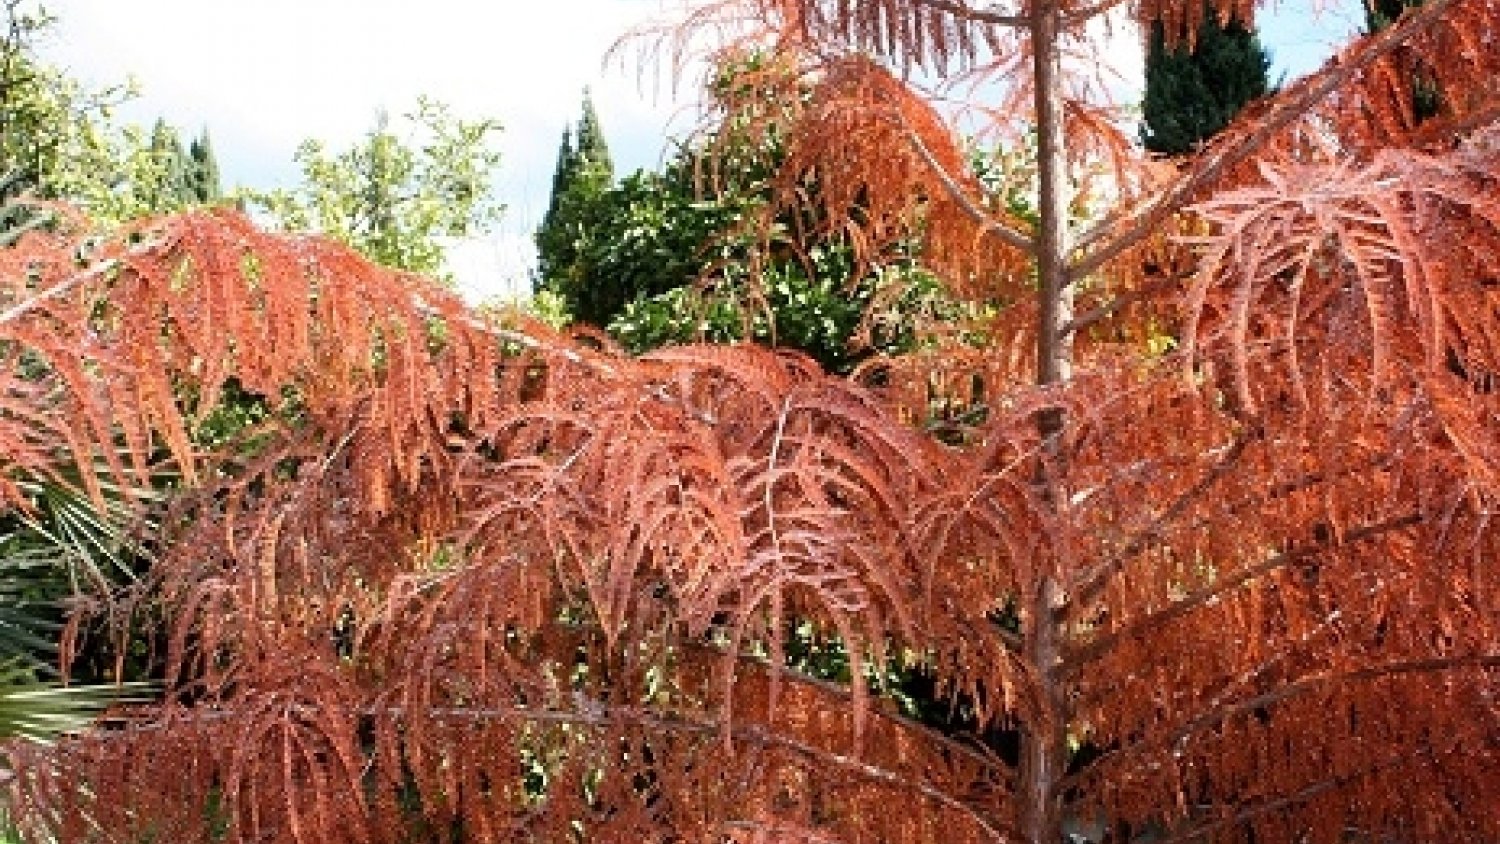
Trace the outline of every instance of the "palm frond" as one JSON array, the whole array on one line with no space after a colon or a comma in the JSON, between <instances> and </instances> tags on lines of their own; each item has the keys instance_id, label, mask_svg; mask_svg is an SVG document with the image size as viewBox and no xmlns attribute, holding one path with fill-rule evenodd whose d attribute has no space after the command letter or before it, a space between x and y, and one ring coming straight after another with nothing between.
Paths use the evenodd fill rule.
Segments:
<instances>
[{"instance_id":1,"label":"palm frond","mask_svg":"<svg viewBox=\"0 0 1500 844\"><path fill-rule=\"evenodd\" d=\"M15 660L0 666L0 740L18 738L47 743L61 735L86 729L98 715L110 706L145 701L151 684L94 685L72 686L37 681L31 667Z\"/></svg>"}]
</instances>

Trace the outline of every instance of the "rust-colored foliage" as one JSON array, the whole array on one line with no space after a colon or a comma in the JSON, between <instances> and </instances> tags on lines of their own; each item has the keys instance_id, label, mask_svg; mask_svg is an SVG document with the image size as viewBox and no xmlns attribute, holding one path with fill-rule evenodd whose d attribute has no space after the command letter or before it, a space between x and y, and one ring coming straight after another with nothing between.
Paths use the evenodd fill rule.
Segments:
<instances>
[{"instance_id":1,"label":"rust-colored foliage","mask_svg":"<svg viewBox=\"0 0 1500 844\"><path fill-rule=\"evenodd\" d=\"M123 452L101 472L137 484L163 459L192 480L165 518L154 582L171 626L166 698L50 748L10 746L12 804L29 834L70 842L661 841L812 842L1059 841L1064 830L1098 841L1500 841L1500 534L1492 523L1500 484L1500 133L1495 126L1496 0L1434 0L1259 106L1179 172L1120 162L1118 213L1068 232L1066 164L1120 152L1086 86L1059 74L1060 50L1104 4L1019 5L1012 14L958 0L764 1L705 5L693 21L744 20L732 49L765 43L814 86L807 100L761 112L788 143L782 201L822 203L808 218L848 232L873 263L892 240L917 237L953 290L986 300L991 314L947 343L836 380L802 358L751 347L683 347L633 359L515 318L480 318L418 279L375 268L325 240L267 236L232 214L170 218L80 257L75 239L35 233L5 253L0 432L10 471L45 472ZM940 110L900 79L909 67L1014 85L1041 115L1040 225L1001 212L982 192ZM229 381L289 405L248 455L198 454L191 428ZM956 737L900 716L878 679L895 664L922 666L985 734ZM1468 50L1466 62L1436 62L1446 112L1416 127L1398 122L1409 80L1392 72L1395 50ZM848 685L813 680L786 667L794 624L838 635L850 659ZM1201 2L1143 6L1190 31ZM937 438L921 430L944 402L951 408Z\"/></svg>"}]
</instances>

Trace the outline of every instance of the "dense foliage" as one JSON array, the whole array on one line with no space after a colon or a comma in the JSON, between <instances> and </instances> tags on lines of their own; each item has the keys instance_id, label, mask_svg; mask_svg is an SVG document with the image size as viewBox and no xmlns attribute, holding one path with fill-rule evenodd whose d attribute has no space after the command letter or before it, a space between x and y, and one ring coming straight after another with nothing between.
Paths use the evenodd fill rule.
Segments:
<instances>
[{"instance_id":1,"label":"dense foliage","mask_svg":"<svg viewBox=\"0 0 1500 844\"><path fill-rule=\"evenodd\" d=\"M142 205L141 213L163 213L217 202L223 197L223 189L210 138L206 130L185 146L176 130L163 120L158 120L151 131L148 142L141 153L145 160L137 166L141 183L136 190Z\"/></svg>"},{"instance_id":2,"label":"dense foliage","mask_svg":"<svg viewBox=\"0 0 1500 844\"><path fill-rule=\"evenodd\" d=\"M136 534L148 524L142 510L155 491L113 487L101 501L92 501L78 489L78 466L56 465L62 476L49 478L21 472L13 477L23 505L0 515L0 735L45 740L60 732L83 728L104 705L134 693L117 684L140 674L123 638L125 608L119 598L138 586L147 555ZM40 59L35 49L56 22L45 10L24 0L6 0L0 30L0 246L9 246L28 232L76 219L76 213L56 204L60 200L87 207L100 225L128 217L176 211L217 198L218 176L206 133L184 151L171 127L159 122L148 138L139 128L112 123L111 109L131 94L124 86L91 91ZM72 608L94 600L114 607L96 619L81 653L59 654L55 640ZM45 381L47 362L28 356L21 369L32 382ZM58 670L59 655L76 659L71 684L61 685Z\"/></svg>"},{"instance_id":3,"label":"dense foliage","mask_svg":"<svg viewBox=\"0 0 1500 844\"><path fill-rule=\"evenodd\" d=\"M108 214L121 159L117 140L103 123L111 108L129 94L124 88L89 90L39 60L35 53L36 43L53 24L53 17L24 0L5 0L0 28L0 210L0 228L13 235L25 226L39 224L41 216L14 201L23 197L50 199L62 197L89 202L99 212Z\"/></svg>"},{"instance_id":4,"label":"dense foliage","mask_svg":"<svg viewBox=\"0 0 1500 844\"><path fill-rule=\"evenodd\" d=\"M1408 105L1410 119L1418 123L1438 115L1442 107L1441 92L1437 86L1435 75L1427 69L1428 63L1434 59L1411 53L1402 56L1402 69L1410 75L1411 81L1410 101ZM1374 34L1391 25L1404 11L1421 5L1422 0L1367 0L1364 4L1367 33Z\"/></svg>"},{"instance_id":5,"label":"dense foliage","mask_svg":"<svg viewBox=\"0 0 1500 844\"><path fill-rule=\"evenodd\" d=\"M780 111L776 98L806 98L809 90L777 80L763 56L730 60L715 75L716 114L703 135L679 146L661 172L639 171L612 185L610 170L587 162L609 159L590 103L586 99L579 136L604 153L586 154L565 135L549 210L538 233L541 290L558 296L572 319L602 328L628 351L640 353L673 343L754 341L807 353L829 371L846 372L871 355L911 349L922 327L959 309L942 294L935 278L921 268L915 243L893 246L875 261L861 261L847 233L814 234L812 221L776 207L773 178L786 151L773 134L743 134L753 115Z\"/></svg>"},{"instance_id":6,"label":"dense foliage","mask_svg":"<svg viewBox=\"0 0 1500 844\"><path fill-rule=\"evenodd\" d=\"M536 287L562 297L573 316L595 325L604 325L630 295L620 291L630 283L596 271L589 252L599 249L600 227L610 225L620 202L611 196L614 177L613 163L599 118L589 95L585 90L575 141L573 126L565 128L558 153L547 210L535 235L538 257Z\"/></svg>"},{"instance_id":7,"label":"dense foliage","mask_svg":"<svg viewBox=\"0 0 1500 844\"><path fill-rule=\"evenodd\" d=\"M493 134L501 130L497 120L461 120L446 105L424 98L399 127L392 127L386 114L379 115L375 125L356 146L331 154L319 140L304 141L295 156L303 172L303 183L295 190L261 193L254 197L286 230L319 232L349 245L379 264L438 277L444 274L445 239L484 233L503 209L494 201L490 181L501 155L493 148Z\"/></svg>"},{"instance_id":8,"label":"dense foliage","mask_svg":"<svg viewBox=\"0 0 1500 844\"><path fill-rule=\"evenodd\" d=\"M1064 61L1064 49L1107 4L1044 0L1014 9L955 0L721 0L697 4L675 44L730 37L730 56L759 55L727 88L738 123L709 161L781 143L752 240L774 244L778 221L796 220L811 244L844 232L856 267L917 245L924 269L973 305L961 330L833 377L802 355L744 345L665 348L636 357L517 318L476 315L447 291L320 237L267 234L231 212L195 213L148 224L80 253L84 230L32 231L0 256L7 311L0 315L0 497L24 509L28 476L67 486L99 507L169 466L184 486L161 518L150 581L168 636L165 698L50 746L5 744L10 805L31 840L205 842L611 841L902 842L1216 841L1273 844L1500 840L1500 573L1493 510L1500 488L1500 142L1496 0L1431 0L1244 113L1203 152L1166 169L1138 159L1117 116ZM952 129L978 115L987 131L1036 141L1026 203L1013 203ZM227 389L265 402L254 451L225 464L193 435ZM914 88L910 68L957 76L985 108L948 114ZM1419 124L1410 118L1409 56L1458 56L1430 65L1444 108ZM889 680L914 668L958 713L937 730ZM1172 37L1233 8L1186 0L1141 6ZM967 407L938 438L923 429L940 405ZM1078 207L1108 200L1116 210L1081 222Z\"/></svg>"}]
</instances>

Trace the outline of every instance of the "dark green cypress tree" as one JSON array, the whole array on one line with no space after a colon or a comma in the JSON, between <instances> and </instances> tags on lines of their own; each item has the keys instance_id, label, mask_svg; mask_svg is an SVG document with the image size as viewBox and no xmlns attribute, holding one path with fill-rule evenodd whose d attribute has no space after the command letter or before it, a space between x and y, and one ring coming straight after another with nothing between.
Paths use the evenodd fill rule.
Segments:
<instances>
[{"instance_id":1,"label":"dark green cypress tree","mask_svg":"<svg viewBox=\"0 0 1500 844\"><path fill-rule=\"evenodd\" d=\"M601 178L608 183L613 180L614 170L611 156L589 91L585 87L575 149L579 168L594 178Z\"/></svg>"},{"instance_id":2,"label":"dark green cypress tree","mask_svg":"<svg viewBox=\"0 0 1500 844\"><path fill-rule=\"evenodd\" d=\"M1146 54L1146 82L1143 112L1142 140L1147 150L1172 155L1186 154L1224 128L1246 104L1268 93L1270 60L1254 32L1234 17L1222 26L1212 11L1207 12L1192 49L1183 41L1168 49L1162 22L1153 23Z\"/></svg>"},{"instance_id":3,"label":"dark green cypress tree","mask_svg":"<svg viewBox=\"0 0 1500 844\"><path fill-rule=\"evenodd\" d=\"M222 189L220 171L214 153L208 131L205 129L200 136L190 143L188 151L188 187L189 201L196 204L211 204L222 198Z\"/></svg>"},{"instance_id":4,"label":"dark green cypress tree","mask_svg":"<svg viewBox=\"0 0 1500 844\"><path fill-rule=\"evenodd\" d=\"M538 252L538 280L545 286L550 286L548 281L555 280L560 271L567 263L567 239L563 223L565 198L578 166L577 155L572 140L571 126L564 129L556 161L548 207L535 234L535 240Z\"/></svg>"},{"instance_id":5,"label":"dark green cypress tree","mask_svg":"<svg viewBox=\"0 0 1500 844\"><path fill-rule=\"evenodd\" d=\"M607 305L616 298L607 291L592 289L597 282L582 262L602 210L601 202L613 183L613 163L598 117L586 88L576 133L565 130L558 156L548 208L535 237L538 251L538 286L559 293L567 303L574 318L600 326L618 310L619 305Z\"/></svg>"}]
</instances>

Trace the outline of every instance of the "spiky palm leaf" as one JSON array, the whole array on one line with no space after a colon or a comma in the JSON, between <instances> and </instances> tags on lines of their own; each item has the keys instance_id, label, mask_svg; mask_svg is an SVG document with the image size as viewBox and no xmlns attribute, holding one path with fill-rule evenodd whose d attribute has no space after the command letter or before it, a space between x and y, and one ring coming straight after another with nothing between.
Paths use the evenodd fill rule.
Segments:
<instances>
[{"instance_id":1,"label":"spiky palm leaf","mask_svg":"<svg viewBox=\"0 0 1500 844\"><path fill-rule=\"evenodd\" d=\"M110 593L134 580L144 563L143 548L132 539L132 529L141 523L141 503L157 495L150 489L124 490L106 480L99 487L106 497L102 508L87 496L78 482L22 476L15 484L29 502L27 508L8 514L9 531L0 535L0 737L39 741L82 729L109 704L139 698L147 686L140 684L92 686L63 685L54 680L57 674L57 638L69 609L61 604L70 599L92 599L107 603ZM58 477L79 477L76 471L63 469Z\"/></svg>"},{"instance_id":2,"label":"spiky palm leaf","mask_svg":"<svg viewBox=\"0 0 1500 844\"><path fill-rule=\"evenodd\" d=\"M93 723L99 714L109 706L144 700L150 684L138 684L67 686L52 682L37 681L35 667L18 660L0 666L0 739L18 738L41 742L48 742L63 734L81 731Z\"/></svg>"}]
</instances>

